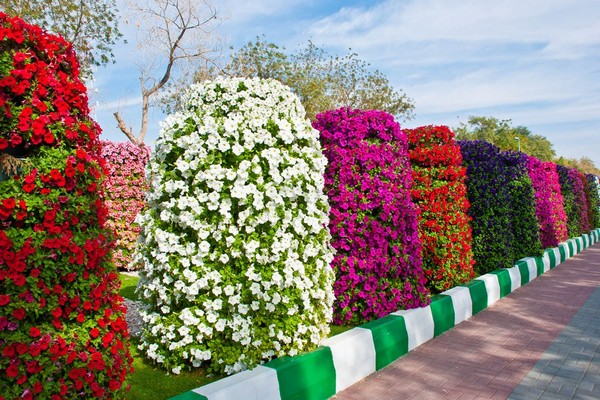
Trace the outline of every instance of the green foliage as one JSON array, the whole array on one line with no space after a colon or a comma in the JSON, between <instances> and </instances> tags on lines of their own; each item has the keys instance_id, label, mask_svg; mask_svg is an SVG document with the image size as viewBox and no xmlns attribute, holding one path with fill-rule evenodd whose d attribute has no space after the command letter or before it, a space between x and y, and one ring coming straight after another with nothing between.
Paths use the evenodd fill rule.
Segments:
<instances>
[{"instance_id":1,"label":"green foliage","mask_svg":"<svg viewBox=\"0 0 600 400\"><path fill-rule=\"evenodd\" d=\"M463 123L455 129L457 140L481 140L492 144L504 151L509 150L518 150L519 146L522 152L535 157L540 160L545 161L552 161L556 155L551 142L543 136L534 134L527 128L523 126L512 127L511 120L499 120L493 117L470 116L467 124Z\"/></svg>"},{"instance_id":2,"label":"green foliage","mask_svg":"<svg viewBox=\"0 0 600 400\"><path fill-rule=\"evenodd\" d=\"M257 36L256 41L251 41L232 54L229 63L223 68L226 73L232 76L271 78L278 80L290 87L295 94L300 98L309 119L313 120L318 113L328 110L344 107L367 110L383 110L395 116L398 121L408 120L413 117L414 103L403 92L395 89L384 74L378 70L372 70L370 64L358 58L358 54L351 51L341 56L328 54L324 49L318 47L310 41L292 54L287 54L284 48ZM202 77L206 75L203 70Z\"/></svg>"},{"instance_id":3,"label":"green foliage","mask_svg":"<svg viewBox=\"0 0 600 400\"><path fill-rule=\"evenodd\" d=\"M111 48L122 36L118 29L117 10L115 0L82 0L78 1L62 0L3 0L0 10L12 16L19 16L28 22L39 26L46 30L60 35L73 44L80 62L83 77L90 76L93 67L101 66L115 60Z\"/></svg>"}]
</instances>

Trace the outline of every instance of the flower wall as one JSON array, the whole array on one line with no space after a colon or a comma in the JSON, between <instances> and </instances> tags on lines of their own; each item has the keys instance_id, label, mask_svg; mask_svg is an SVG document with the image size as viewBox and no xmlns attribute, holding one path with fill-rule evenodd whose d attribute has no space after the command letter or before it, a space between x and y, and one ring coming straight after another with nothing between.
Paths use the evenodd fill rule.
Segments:
<instances>
[{"instance_id":1,"label":"flower wall","mask_svg":"<svg viewBox=\"0 0 600 400\"><path fill-rule=\"evenodd\" d=\"M397 310L417 307L428 304L424 275L421 266L421 247L418 235L417 209L410 199L411 176L407 152L407 138L391 115L380 111L365 111L343 108L318 114L312 125L320 131L323 151L328 161L325 176L325 190L331 205L329 228L332 236L332 244L336 251L332 264L336 277L335 281L334 324L356 324L386 315Z\"/></svg>"},{"instance_id":2,"label":"flower wall","mask_svg":"<svg viewBox=\"0 0 600 400\"><path fill-rule=\"evenodd\" d=\"M469 203L466 197L466 168L462 166L462 157L459 146L454 142L454 134L447 126L424 126L414 129L404 130L408 137L410 161L414 183L411 192L413 202L420 208L419 221L419 235L422 246L423 268L429 290L438 293L471 280L474 276L474 261L471 247L472 234L468 212Z\"/></svg>"},{"instance_id":3,"label":"flower wall","mask_svg":"<svg viewBox=\"0 0 600 400\"><path fill-rule=\"evenodd\" d=\"M322 153L317 131L312 129L298 98L276 80L223 79L192 86L183 101L184 111L169 116L164 122L148 167L150 186L147 210L140 215L141 240L136 259L144 264L140 282L142 298L149 303L149 309L142 313L146 325L140 345L145 355L175 373L186 367L207 366L209 371L234 373L275 357L296 354L313 349L328 335L332 312L334 274L329 265L334 256L327 227L329 206L323 190L326 160Z\"/></svg>"},{"instance_id":4,"label":"flower wall","mask_svg":"<svg viewBox=\"0 0 600 400\"><path fill-rule=\"evenodd\" d=\"M571 178L574 184L573 189L575 197L575 203L576 209L579 215L579 230L580 234L589 233L591 228L589 218L589 212L588 197L586 194L586 179L585 175L573 167L570 172Z\"/></svg>"},{"instance_id":5,"label":"flower wall","mask_svg":"<svg viewBox=\"0 0 600 400\"><path fill-rule=\"evenodd\" d=\"M528 171L528 157L525 153L519 152L508 151L501 153L506 169L509 193L510 200L508 204L510 212L510 223L513 240L512 247L514 261L525 257L538 256L543 255L543 250L540 239L539 230L539 226L536 214L536 205L535 194Z\"/></svg>"},{"instance_id":6,"label":"flower wall","mask_svg":"<svg viewBox=\"0 0 600 400\"><path fill-rule=\"evenodd\" d=\"M588 215L591 229L595 229L600 227L600 181L598 177L592 174L586 174L586 180L587 184L586 187L586 194L588 197Z\"/></svg>"},{"instance_id":7,"label":"flower wall","mask_svg":"<svg viewBox=\"0 0 600 400\"><path fill-rule=\"evenodd\" d=\"M146 205L145 196L148 186L145 176L145 168L149 158L150 150L148 146L141 146L128 142L115 142L103 141L102 146L102 157L106 160L107 178L104 182L108 212L106 226L115 232L115 244L112 254L112 262L121 270L134 270L142 266L132 264L132 256L140 231L139 225L135 222L135 218Z\"/></svg>"},{"instance_id":8,"label":"flower wall","mask_svg":"<svg viewBox=\"0 0 600 400\"><path fill-rule=\"evenodd\" d=\"M125 399L124 380L131 367L125 311L117 292L120 282L108 259L113 239L104 225L107 212L103 199L102 184L104 173L98 138L101 129L89 117L86 90L78 78L78 63L71 46L63 39L0 13L0 152L5 176L0 181L0 352L0 399L54 399L70 397L108 399Z\"/></svg>"},{"instance_id":9,"label":"flower wall","mask_svg":"<svg viewBox=\"0 0 600 400\"><path fill-rule=\"evenodd\" d=\"M528 156L528 170L535 193L536 201L536 213L540 229L540 240L544 248L556 247L559 243L568 239L567 222L564 206L564 199L562 195L557 170L556 164L549 162L543 162L532 156Z\"/></svg>"},{"instance_id":10,"label":"flower wall","mask_svg":"<svg viewBox=\"0 0 600 400\"><path fill-rule=\"evenodd\" d=\"M463 159L463 164L467 169L467 196L470 203L469 214L472 218L473 250L475 261L475 269L478 274L483 274L501 268L509 268L513 266L514 256L513 244L514 239L511 227L510 193L505 163L500 149L487 142L479 141L458 141Z\"/></svg>"},{"instance_id":11,"label":"flower wall","mask_svg":"<svg viewBox=\"0 0 600 400\"><path fill-rule=\"evenodd\" d=\"M557 171L559 177L559 181L563 198L563 204L567 221L567 227L568 237L571 238L579 236L580 232L579 220L580 216L576 207L575 200L574 184L570 172L571 168L560 165L556 165Z\"/></svg>"}]
</instances>

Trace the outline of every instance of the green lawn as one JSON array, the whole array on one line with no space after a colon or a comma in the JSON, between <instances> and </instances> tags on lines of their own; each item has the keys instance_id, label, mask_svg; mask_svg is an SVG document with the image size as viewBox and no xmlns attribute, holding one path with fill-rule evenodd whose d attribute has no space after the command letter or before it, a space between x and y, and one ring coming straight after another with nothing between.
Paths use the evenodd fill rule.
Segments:
<instances>
[{"instance_id":1,"label":"green lawn","mask_svg":"<svg viewBox=\"0 0 600 400\"><path fill-rule=\"evenodd\" d=\"M139 278L135 276L132 276L121 273L119 273L119 277L121 281L121 288L119 294L123 297L132 300L138 300L138 296L135 292L136 286L139 280Z\"/></svg>"},{"instance_id":2,"label":"green lawn","mask_svg":"<svg viewBox=\"0 0 600 400\"><path fill-rule=\"evenodd\" d=\"M138 340L131 340L131 353L134 359L134 373L129 375L127 383L131 385L131 390L126 398L129 400L164 400L195 388L204 385L220 378L219 376L213 377L207 377L205 372L202 368L191 372L183 372L178 375L169 375L162 369L156 367L144 358L137 349ZM120 295L131 300L139 300L135 290L139 278L123 274L119 274L121 281ZM352 326L339 326L331 325L331 336L341 333L352 328Z\"/></svg>"}]
</instances>

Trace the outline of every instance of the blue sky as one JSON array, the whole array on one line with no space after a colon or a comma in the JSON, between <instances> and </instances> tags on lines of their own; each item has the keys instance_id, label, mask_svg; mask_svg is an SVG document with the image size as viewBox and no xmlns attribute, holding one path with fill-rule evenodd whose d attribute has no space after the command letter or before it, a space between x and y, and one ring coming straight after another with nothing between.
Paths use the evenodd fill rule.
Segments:
<instances>
[{"instance_id":1,"label":"blue sky","mask_svg":"<svg viewBox=\"0 0 600 400\"><path fill-rule=\"evenodd\" d=\"M225 46L237 48L263 34L271 41L292 51L310 39L333 54L344 54L350 48L373 67L383 72L395 87L402 90L414 100L416 118L401 125L407 128L431 124L456 127L473 115L511 119L514 126L521 125L550 139L559 157L590 157L600 168L600 0L390 0L386 1L254 0L213 0L224 19L215 31ZM112 113L118 110L135 132L139 129L141 102L137 61L147 57L135 47L135 38L128 25L123 28L129 42L115 47L116 64L98 69L89 99L95 108L95 117L102 127L104 140L125 141L125 136L118 131ZM158 137L158 122L166 117L156 108L151 114L147 144Z\"/></svg>"}]
</instances>

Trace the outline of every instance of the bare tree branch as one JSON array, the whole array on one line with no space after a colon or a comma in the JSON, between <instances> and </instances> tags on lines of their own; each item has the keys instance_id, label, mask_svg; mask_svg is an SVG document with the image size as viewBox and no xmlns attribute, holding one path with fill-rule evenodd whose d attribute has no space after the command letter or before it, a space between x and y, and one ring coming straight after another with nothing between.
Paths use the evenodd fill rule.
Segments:
<instances>
[{"instance_id":1,"label":"bare tree branch","mask_svg":"<svg viewBox=\"0 0 600 400\"><path fill-rule=\"evenodd\" d=\"M142 144L140 143L139 143L137 138L133 135L130 129L128 128L118 112L114 112L113 114L117 121L119 129L123 132L132 143L137 144Z\"/></svg>"},{"instance_id":2,"label":"bare tree branch","mask_svg":"<svg viewBox=\"0 0 600 400\"><path fill-rule=\"evenodd\" d=\"M132 142L140 144L144 142L148 129L148 114L154 98L165 89L174 76L182 73L174 71L186 64L196 64L199 59L208 63L212 62L210 55L214 53L209 41L212 37L212 24L218 20L217 11L208 1L188 0L150 0L142 5L134 1L129 5L133 13L133 19L139 19L137 26L145 31L141 36L145 38L146 43L139 42L138 47L148 54L154 54L153 60L140 67L140 74L142 101L142 116L140 130L137 137L127 128L118 113L114 114L121 130ZM157 72L149 67L155 64L156 59L162 65Z\"/></svg>"}]
</instances>

